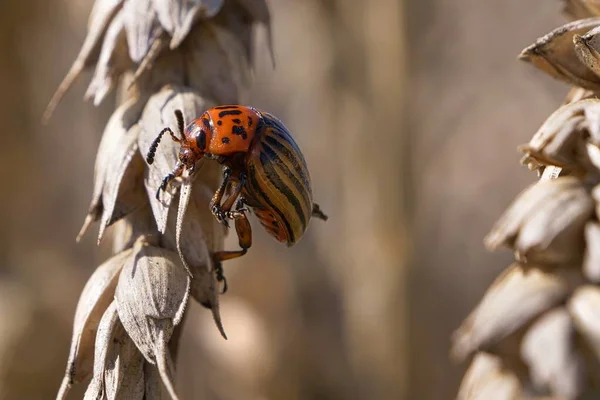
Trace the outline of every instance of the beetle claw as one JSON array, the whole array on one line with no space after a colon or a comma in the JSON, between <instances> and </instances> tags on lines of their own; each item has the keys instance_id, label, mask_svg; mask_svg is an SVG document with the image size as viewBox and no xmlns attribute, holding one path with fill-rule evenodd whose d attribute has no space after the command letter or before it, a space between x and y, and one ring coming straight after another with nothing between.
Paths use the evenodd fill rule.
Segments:
<instances>
[{"instance_id":1,"label":"beetle claw","mask_svg":"<svg viewBox=\"0 0 600 400\"><path fill-rule=\"evenodd\" d=\"M223 287L221 291L221 294L225 294L227 292L228 288L227 280L226 280L222 266L222 264L219 260L215 263L214 270L215 268L216 278L217 282L223 282Z\"/></svg>"}]
</instances>

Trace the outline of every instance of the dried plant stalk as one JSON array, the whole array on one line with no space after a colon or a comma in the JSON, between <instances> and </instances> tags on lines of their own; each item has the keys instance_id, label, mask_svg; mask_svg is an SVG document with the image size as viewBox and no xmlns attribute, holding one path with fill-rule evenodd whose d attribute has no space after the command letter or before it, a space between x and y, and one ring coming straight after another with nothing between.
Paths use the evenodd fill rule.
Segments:
<instances>
[{"instance_id":1,"label":"dried plant stalk","mask_svg":"<svg viewBox=\"0 0 600 400\"><path fill-rule=\"evenodd\" d=\"M182 110L186 122L194 119L206 109L218 104L242 102L248 80L252 54L252 29L256 23L271 24L265 0L97 0L90 15L87 37L75 62L50 103L44 117L46 121L70 85L85 68L96 67L85 97L98 104L118 87L118 106L106 126L96 159L92 201L78 240L95 221L100 223L98 241L102 240L106 229L114 224L113 245L115 255L98 268L88 282L80 298L75 318L72 343L66 371L57 399L65 399L72 385L91 377L85 399L178 399L174 387L175 369L169 342L177 338L190 296L212 311L218 330L225 336L219 313L218 300L219 290L210 254L222 248L225 230L209 213L208 203L219 182L219 166L206 164L194 177L185 176L178 187L159 202L154 196L163 176L170 172L176 160L176 144L164 140L151 168L144 161L151 143L164 127L176 128L175 109Z\"/></svg>"},{"instance_id":2,"label":"dried plant stalk","mask_svg":"<svg viewBox=\"0 0 600 400\"><path fill-rule=\"evenodd\" d=\"M456 332L452 352L456 359L474 358L458 393L458 399L524 399L539 398L574 399L599 397L600 333L600 258L600 232L599 228L600 206L600 93L600 3L596 0L565 0L565 12L573 21L542 37L522 52L521 57L549 75L573 86L563 106L550 116L528 143L519 147L524 154L523 163L538 174L540 180L522 192L495 225L484 241L490 250L505 246L515 252L517 263L500 276L487 292L482 301Z\"/></svg>"}]
</instances>

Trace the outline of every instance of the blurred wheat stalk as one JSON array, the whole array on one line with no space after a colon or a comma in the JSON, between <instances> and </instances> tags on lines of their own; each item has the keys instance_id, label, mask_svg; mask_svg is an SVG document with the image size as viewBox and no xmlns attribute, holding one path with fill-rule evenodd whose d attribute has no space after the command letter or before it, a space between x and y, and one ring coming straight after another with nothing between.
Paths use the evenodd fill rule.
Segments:
<instances>
[{"instance_id":1,"label":"blurred wheat stalk","mask_svg":"<svg viewBox=\"0 0 600 400\"><path fill-rule=\"evenodd\" d=\"M457 331L453 339L453 356L458 359L473 357L458 394L458 399L572 399L600 397L600 247L600 101L597 97L600 93L600 0L572 0L565 2L565 14L574 20L542 37L522 52L520 57L548 74L573 86L563 106L548 118L528 144L519 147L525 156L521 162L540 175L540 180L523 191L495 225L485 241L488 248L493 250L505 246L515 251L516 260L491 286L480 303Z\"/></svg>"},{"instance_id":2,"label":"blurred wheat stalk","mask_svg":"<svg viewBox=\"0 0 600 400\"><path fill-rule=\"evenodd\" d=\"M270 25L268 8L264 0L96 0L89 19L88 33L78 57L49 105L45 119L49 117L66 90L83 70L95 66L94 74L85 96L97 105L116 87L117 91L117 108L106 125L96 159L92 203L78 240L93 222L100 222L99 242L108 226L113 225L113 257L97 268L82 292L75 315L72 344L65 376L56 399L65 399L71 386L93 376L84 399L177 399L173 383L178 340L189 296L212 311L218 329L225 336L219 317L218 290L210 254L222 247L225 230L210 214L208 203L219 182L219 166L205 164L196 176L183 178L179 192L157 201L154 196L162 177L171 170L176 160L176 146L165 140L151 169L145 164L144 157L157 134L164 127L176 128L175 109L181 109L187 122L216 104L242 102L252 60L252 31L257 23ZM183 267L192 271L192 279Z\"/></svg>"}]
</instances>

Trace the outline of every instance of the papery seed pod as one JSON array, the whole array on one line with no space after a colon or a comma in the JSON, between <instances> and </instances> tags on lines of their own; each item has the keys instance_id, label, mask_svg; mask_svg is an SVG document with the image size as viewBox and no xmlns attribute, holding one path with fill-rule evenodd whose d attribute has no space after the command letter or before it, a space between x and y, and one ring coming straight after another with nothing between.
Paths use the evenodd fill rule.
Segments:
<instances>
[{"instance_id":1,"label":"papery seed pod","mask_svg":"<svg viewBox=\"0 0 600 400\"><path fill-rule=\"evenodd\" d=\"M556 179L537 182L521 193L496 224L485 240L486 246L493 250L503 245L514 248L520 255L530 262L556 264L574 262L579 260L583 251L584 242L583 237L583 227L593 212L593 202L587 188L575 177L560 177Z\"/></svg>"},{"instance_id":2,"label":"papery seed pod","mask_svg":"<svg viewBox=\"0 0 600 400\"><path fill-rule=\"evenodd\" d=\"M181 261L176 253L150 245L143 236L136 243L131 257L123 269L116 289L115 300L119 317L127 333L149 363L156 364L161 374L163 381L172 397L176 398L172 382L172 364L171 357L168 351L168 344L175 326L181 322L189 294L189 277L181 265Z\"/></svg>"},{"instance_id":3,"label":"papery seed pod","mask_svg":"<svg viewBox=\"0 0 600 400\"><path fill-rule=\"evenodd\" d=\"M89 18L88 27L88 33L80 51L75 61L63 81L59 86L49 103L42 118L43 123L47 123L63 96L83 70L85 68L90 66L97 60L107 27L121 8L123 0L99 0L95 2Z\"/></svg>"},{"instance_id":4,"label":"papery seed pod","mask_svg":"<svg viewBox=\"0 0 600 400\"><path fill-rule=\"evenodd\" d=\"M570 315L565 308L558 308L548 312L538 319L528 330L523 339L521 350L523 359L528 363L532 380L541 393L550 388L552 393L566 399L575 399L584 392L588 381L583 358L576 348L575 337L575 329Z\"/></svg>"},{"instance_id":5,"label":"papery seed pod","mask_svg":"<svg viewBox=\"0 0 600 400\"><path fill-rule=\"evenodd\" d=\"M95 343L94 362L94 372L93 377L85 393L84 400L95 400L104 397L104 374L106 366L107 358L116 335L122 335L126 333L122 330L114 330L119 323L117 311L115 302L113 301L104 314L99 325Z\"/></svg>"},{"instance_id":6,"label":"papery seed pod","mask_svg":"<svg viewBox=\"0 0 600 400\"><path fill-rule=\"evenodd\" d=\"M511 371L503 366L502 361L498 357L485 353L478 353L474 358L462 381L457 398L457 400L480 400L503 399L521 399L522 391L518 377Z\"/></svg>"},{"instance_id":7,"label":"papery seed pod","mask_svg":"<svg viewBox=\"0 0 600 400\"><path fill-rule=\"evenodd\" d=\"M541 165L555 165L564 168L573 168L578 160L574 158L578 140L583 142L585 125L584 109L586 104L597 102L596 100L583 100L578 102L570 103L560 108L549 117L540 128L527 145L521 146L518 149L527 155L521 163L528 164L530 169L536 169Z\"/></svg>"},{"instance_id":8,"label":"papery seed pod","mask_svg":"<svg viewBox=\"0 0 600 400\"><path fill-rule=\"evenodd\" d=\"M65 376L56 400L64 400L72 384L80 382L88 377L92 371L94 349L96 337L96 331L103 315L111 302L112 302L120 271L131 254L131 250L126 250L113 257L97 268L88 281L80 297L75 315L71 348Z\"/></svg>"},{"instance_id":9,"label":"papery seed pod","mask_svg":"<svg viewBox=\"0 0 600 400\"><path fill-rule=\"evenodd\" d=\"M227 339L221 320L218 301L219 285L216 279L215 267L210 254L220 250L225 233L222 225L211 215L209 205L213 191L204 185L196 185L196 194L192 194L192 185L185 181L181 187L179 203L176 220L171 217L167 230L168 235L163 236L165 247L177 250L182 261L191 275L190 292L195 300L212 311L214 320L222 336ZM213 237L206 236L204 232L213 232Z\"/></svg>"},{"instance_id":10,"label":"papery seed pod","mask_svg":"<svg viewBox=\"0 0 600 400\"><path fill-rule=\"evenodd\" d=\"M590 18L572 22L554 30L548 34L540 38L532 45L524 49L519 56L521 60L530 62L535 66L553 77L564 81L573 86L579 86L586 89L595 90L600 89L600 78L584 65L580 61L576 55L573 43L573 36L585 34L588 31L600 25L600 18Z\"/></svg>"},{"instance_id":11,"label":"papery seed pod","mask_svg":"<svg viewBox=\"0 0 600 400\"><path fill-rule=\"evenodd\" d=\"M600 288L593 286L584 286L576 291L569 302L568 308L578 330L582 335L587 343L594 352L597 358L600 359Z\"/></svg>"},{"instance_id":12,"label":"papery seed pod","mask_svg":"<svg viewBox=\"0 0 600 400\"><path fill-rule=\"evenodd\" d=\"M581 281L580 273L570 265L554 270L539 266L527 266L514 264L495 280L476 309L470 314L453 336L452 355L459 360L478 350L493 350L495 345L522 327L535 317L564 300L576 284Z\"/></svg>"},{"instance_id":13,"label":"papery seed pod","mask_svg":"<svg viewBox=\"0 0 600 400\"><path fill-rule=\"evenodd\" d=\"M76 240L80 240L92 222L96 221L102 217L104 213L103 199L107 199L111 203L113 210L107 213L107 223L114 222L113 213L123 216L140 206L139 200L134 187L129 196L119 197L120 180L125 174L134 157L130 154L134 149L131 140L138 136L138 131L132 129L141 113L143 104L138 98L132 98L118 108L109 121L104 131L97 155L95 167L94 186L91 204L86 219ZM136 170L140 167L133 164L134 171L131 173L135 179ZM117 159L113 158L116 152ZM107 181L110 176L111 180Z\"/></svg>"},{"instance_id":14,"label":"papery seed pod","mask_svg":"<svg viewBox=\"0 0 600 400\"><path fill-rule=\"evenodd\" d=\"M144 396L145 389L144 372L144 358L126 332L121 323L117 323L114 329L112 343L107 356L104 372L104 393L106 400L117 400L121 399L142 400Z\"/></svg>"},{"instance_id":15,"label":"papery seed pod","mask_svg":"<svg viewBox=\"0 0 600 400\"><path fill-rule=\"evenodd\" d=\"M122 74L133 66L131 59L127 55L127 45L124 28L124 8L115 15L106 32L96 69L84 97L86 99L93 99L93 105L99 105L105 97L116 84L119 78ZM124 7L131 2L126 1Z\"/></svg>"},{"instance_id":16,"label":"papery seed pod","mask_svg":"<svg viewBox=\"0 0 600 400\"><path fill-rule=\"evenodd\" d=\"M596 283L600 283L600 225L596 222L587 222L585 229L585 235L586 247L583 265L583 271L586 278L590 281Z\"/></svg>"}]
</instances>

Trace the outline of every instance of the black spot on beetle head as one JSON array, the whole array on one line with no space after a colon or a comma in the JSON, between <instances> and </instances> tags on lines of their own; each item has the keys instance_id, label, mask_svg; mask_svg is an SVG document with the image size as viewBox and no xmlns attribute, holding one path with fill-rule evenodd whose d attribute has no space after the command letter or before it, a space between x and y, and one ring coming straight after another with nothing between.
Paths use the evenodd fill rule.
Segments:
<instances>
[{"instance_id":1,"label":"black spot on beetle head","mask_svg":"<svg viewBox=\"0 0 600 400\"><path fill-rule=\"evenodd\" d=\"M220 127L223 123L223 121L222 120L218 120L217 123Z\"/></svg>"},{"instance_id":2,"label":"black spot on beetle head","mask_svg":"<svg viewBox=\"0 0 600 400\"><path fill-rule=\"evenodd\" d=\"M223 137L222 139L222 143L227 144L231 141L230 140L229 137Z\"/></svg>"}]
</instances>

